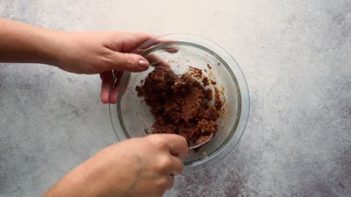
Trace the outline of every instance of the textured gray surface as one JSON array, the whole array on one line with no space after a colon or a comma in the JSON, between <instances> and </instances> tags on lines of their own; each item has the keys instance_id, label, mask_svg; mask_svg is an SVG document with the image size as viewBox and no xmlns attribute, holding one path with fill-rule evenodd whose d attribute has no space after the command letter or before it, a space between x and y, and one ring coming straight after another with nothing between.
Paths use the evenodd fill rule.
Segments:
<instances>
[{"instance_id":1,"label":"textured gray surface","mask_svg":"<svg viewBox=\"0 0 351 197\"><path fill-rule=\"evenodd\" d=\"M227 158L210 169L199 171L185 177L179 177L175 188L166 195L168 196L350 196L351 192L351 0L310 0L300 1L274 0L258 1L251 0L195 1L154 1L108 0L104 1L34 0L0 0L0 17L5 17L63 30L118 30L145 31L160 34L174 32L186 32L201 35L217 42L235 56L248 80L251 96L251 111L247 129L239 145ZM38 196L66 172L102 148L114 142L115 138L109 121L108 107L100 104L98 97L100 83L97 76L81 76L69 74L54 68L41 65L20 65L0 64L0 196Z\"/></svg>"}]
</instances>

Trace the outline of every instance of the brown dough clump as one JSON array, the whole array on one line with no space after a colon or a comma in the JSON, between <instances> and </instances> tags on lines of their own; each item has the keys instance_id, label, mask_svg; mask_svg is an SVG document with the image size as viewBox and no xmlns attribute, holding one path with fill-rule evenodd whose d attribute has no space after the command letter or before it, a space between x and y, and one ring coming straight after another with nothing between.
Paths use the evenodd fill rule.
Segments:
<instances>
[{"instance_id":1,"label":"brown dough clump","mask_svg":"<svg viewBox=\"0 0 351 197\"><path fill-rule=\"evenodd\" d=\"M150 73L142 83L142 85L135 87L139 97L143 97L146 103L150 108L155 120L152 126L152 133L174 133L184 136L190 144L199 144L212 134L217 132L218 126L216 122L220 116L221 101L218 98L213 98L211 89L205 89L204 87L210 84L208 79L205 79L202 84L194 78L199 78L201 70L194 72L187 73L182 75L177 75L167 67L158 67ZM216 90L215 97L218 97Z\"/></svg>"}]
</instances>

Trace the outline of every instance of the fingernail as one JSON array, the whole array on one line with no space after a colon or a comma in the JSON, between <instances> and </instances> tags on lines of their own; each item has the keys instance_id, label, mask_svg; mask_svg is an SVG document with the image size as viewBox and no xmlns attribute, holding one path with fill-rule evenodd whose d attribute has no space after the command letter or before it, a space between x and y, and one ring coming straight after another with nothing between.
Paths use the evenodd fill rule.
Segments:
<instances>
[{"instance_id":1,"label":"fingernail","mask_svg":"<svg viewBox=\"0 0 351 197\"><path fill-rule=\"evenodd\" d=\"M146 60L141 59L141 60L138 61L138 65L141 66L139 67L144 69L148 68L149 64Z\"/></svg>"}]
</instances>

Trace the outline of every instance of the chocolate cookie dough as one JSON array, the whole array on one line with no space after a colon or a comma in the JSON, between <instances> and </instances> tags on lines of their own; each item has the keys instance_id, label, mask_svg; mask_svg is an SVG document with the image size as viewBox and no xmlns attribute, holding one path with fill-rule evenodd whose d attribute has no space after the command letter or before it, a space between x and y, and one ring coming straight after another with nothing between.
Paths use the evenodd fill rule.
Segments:
<instances>
[{"instance_id":1,"label":"chocolate cookie dough","mask_svg":"<svg viewBox=\"0 0 351 197\"><path fill-rule=\"evenodd\" d=\"M218 126L216 122L220 116L222 104L216 89L214 97L211 88L204 88L209 85L210 80L206 78L202 78L202 71L192 67L188 73L181 75L177 75L167 67L157 67L150 73L148 75L141 85L136 87L137 92L139 97L143 97L146 103L150 108L155 120L152 126L152 133L174 133L184 136L190 144L199 144L205 139L213 133L214 135L218 130ZM201 78L203 80L195 80Z\"/></svg>"}]
</instances>

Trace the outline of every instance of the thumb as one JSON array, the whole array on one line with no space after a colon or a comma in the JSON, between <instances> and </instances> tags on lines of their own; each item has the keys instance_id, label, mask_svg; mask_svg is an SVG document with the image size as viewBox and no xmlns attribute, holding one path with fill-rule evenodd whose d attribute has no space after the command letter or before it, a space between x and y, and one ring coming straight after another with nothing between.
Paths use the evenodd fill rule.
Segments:
<instances>
[{"instance_id":1,"label":"thumb","mask_svg":"<svg viewBox=\"0 0 351 197\"><path fill-rule=\"evenodd\" d=\"M142 71L146 70L149 66L149 62L143 57L139 55L131 53L125 53L115 52L113 56L114 68L111 69L114 69L124 71L124 70L127 71L135 72Z\"/></svg>"}]
</instances>

